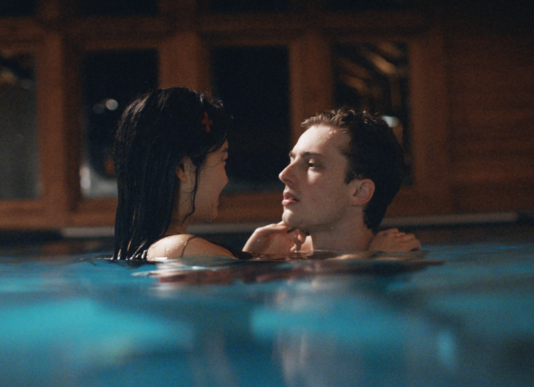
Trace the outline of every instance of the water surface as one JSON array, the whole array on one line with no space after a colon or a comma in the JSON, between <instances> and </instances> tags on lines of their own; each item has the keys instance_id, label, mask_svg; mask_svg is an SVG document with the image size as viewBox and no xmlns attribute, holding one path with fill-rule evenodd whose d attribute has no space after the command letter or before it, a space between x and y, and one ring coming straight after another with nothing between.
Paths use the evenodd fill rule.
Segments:
<instances>
[{"instance_id":1,"label":"water surface","mask_svg":"<svg viewBox=\"0 0 534 387\"><path fill-rule=\"evenodd\" d=\"M4 249L0 258L0 356L2 385L15 386L393 386L529 385L534 375L534 242L492 242L461 244L438 244L425 246L428 255L345 257L341 259L318 259L238 262L221 257L201 257L169 263L137 265L111 263L98 245L57 243Z\"/></svg>"}]
</instances>

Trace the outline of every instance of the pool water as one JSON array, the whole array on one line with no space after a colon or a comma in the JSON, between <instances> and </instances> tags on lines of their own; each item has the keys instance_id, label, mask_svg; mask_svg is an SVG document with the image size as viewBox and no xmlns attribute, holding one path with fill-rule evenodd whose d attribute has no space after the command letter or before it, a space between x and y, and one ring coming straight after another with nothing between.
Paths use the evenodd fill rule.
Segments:
<instances>
[{"instance_id":1,"label":"pool water","mask_svg":"<svg viewBox=\"0 0 534 387\"><path fill-rule=\"evenodd\" d=\"M374 261L368 257L333 260L320 259L291 262L252 262L236 263L223 258L205 257L180 262L140 265L116 264L102 258L110 255L96 245L71 248L66 244L5 250L0 258L0 363L0 386L437 386L531 386L534 374L534 242L498 242L425 245L426 259L416 255Z\"/></svg>"}]
</instances>

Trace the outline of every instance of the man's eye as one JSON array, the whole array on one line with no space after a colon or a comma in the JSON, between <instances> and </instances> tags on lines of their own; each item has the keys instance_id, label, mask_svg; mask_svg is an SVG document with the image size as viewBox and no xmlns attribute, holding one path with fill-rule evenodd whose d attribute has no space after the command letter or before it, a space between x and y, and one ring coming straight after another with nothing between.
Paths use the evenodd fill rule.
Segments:
<instances>
[{"instance_id":1,"label":"man's eye","mask_svg":"<svg viewBox=\"0 0 534 387\"><path fill-rule=\"evenodd\" d=\"M308 167L314 168L312 167L317 167L317 165L316 164L312 162L308 162Z\"/></svg>"}]
</instances>

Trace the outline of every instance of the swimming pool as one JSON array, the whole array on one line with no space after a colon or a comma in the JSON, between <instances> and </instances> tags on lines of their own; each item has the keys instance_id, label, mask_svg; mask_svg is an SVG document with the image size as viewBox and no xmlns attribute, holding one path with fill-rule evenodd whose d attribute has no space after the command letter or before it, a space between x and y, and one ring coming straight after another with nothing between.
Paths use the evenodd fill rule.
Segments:
<instances>
[{"instance_id":1,"label":"swimming pool","mask_svg":"<svg viewBox=\"0 0 534 387\"><path fill-rule=\"evenodd\" d=\"M457 244L445 243L425 245L427 266L417 265L418 258L403 264L393 260L380 262L341 260L333 266L325 261L266 264L260 262L236 265L223 259L207 258L196 263L132 266L111 263L100 258L110 255L106 248L96 243L74 244L63 242L3 250L0 258L1 386L412 386L531 385L534 372L534 242L496 241ZM350 264L351 270L336 270Z\"/></svg>"}]
</instances>

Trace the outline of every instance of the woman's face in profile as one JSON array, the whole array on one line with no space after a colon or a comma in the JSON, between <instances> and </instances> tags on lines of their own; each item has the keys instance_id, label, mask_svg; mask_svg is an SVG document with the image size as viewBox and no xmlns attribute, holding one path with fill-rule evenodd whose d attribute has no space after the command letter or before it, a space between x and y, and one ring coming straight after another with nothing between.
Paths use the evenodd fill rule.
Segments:
<instances>
[{"instance_id":1,"label":"woman's face in profile","mask_svg":"<svg viewBox=\"0 0 534 387\"><path fill-rule=\"evenodd\" d=\"M205 164L198 177L198 185L195 200L195 210L193 217L197 220L212 220L216 218L218 211L219 197L221 192L228 182L228 178L225 169L228 156L228 142L226 141L221 147L208 155Z\"/></svg>"}]
</instances>

